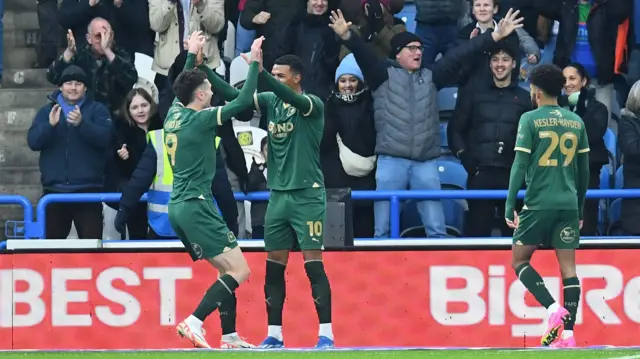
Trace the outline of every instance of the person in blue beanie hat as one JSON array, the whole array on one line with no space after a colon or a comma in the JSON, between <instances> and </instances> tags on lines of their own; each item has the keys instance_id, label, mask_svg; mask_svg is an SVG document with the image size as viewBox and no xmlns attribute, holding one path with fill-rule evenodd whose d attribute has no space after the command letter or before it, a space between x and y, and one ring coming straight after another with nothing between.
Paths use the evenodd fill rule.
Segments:
<instances>
[{"instance_id":1,"label":"person in blue beanie hat","mask_svg":"<svg viewBox=\"0 0 640 359\"><path fill-rule=\"evenodd\" d=\"M336 71L335 78L335 88L325 105L325 125L321 144L320 159L324 176L326 188L350 188L354 190L375 190L376 186L375 177L375 165L376 157L374 153L376 141L376 133L373 115L373 104L370 92L366 86L362 72L355 59L354 54L349 54L342 61ZM354 238L372 238L374 233L374 224L373 201L355 201L352 208L353 232Z\"/></svg>"}]
</instances>

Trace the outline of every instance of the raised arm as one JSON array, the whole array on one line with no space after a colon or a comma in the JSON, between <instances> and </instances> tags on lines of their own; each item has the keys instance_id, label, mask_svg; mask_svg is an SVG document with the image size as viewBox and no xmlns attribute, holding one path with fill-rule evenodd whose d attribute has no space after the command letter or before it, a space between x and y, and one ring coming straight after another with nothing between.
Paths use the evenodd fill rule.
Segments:
<instances>
[{"instance_id":1,"label":"raised arm","mask_svg":"<svg viewBox=\"0 0 640 359\"><path fill-rule=\"evenodd\" d=\"M258 76L258 72L260 68L260 63L253 61L250 66L247 78L237 97L226 105L221 107L218 113L217 119L218 125L222 125L222 121L228 121L248 107L253 105L253 96L257 88Z\"/></svg>"},{"instance_id":2,"label":"raised arm","mask_svg":"<svg viewBox=\"0 0 640 359\"><path fill-rule=\"evenodd\" d=\"M220 126L224 122L229 120L247 108L253 105L253 96L257 86L258 72L260 66L258 62L253 62L250 66L247 78L243 87L236 98L224 106L211 108L211 109L201 111L201 114L206 117L205 121L213 126Z\"/></svg>"},{"instance_id":3,"label":"raised arm","mask_svg":"<svg viewBox=\"0 0 640 359\"><path fill-rule=\"evenodd\" d=\"M207 127L213 127L222 125L222 123L229 120L247 108L253 105L253 96L256 90L258 78L258 73L261 69L262 65L262 43L265 37L261 37L253 41L251 49L251 56L250 65L247 78L242 89L234 100L223 106L204 110L199 113L199 116L204 116L203 120ZM246 55L242 56L247 59Z\"/></svg>"},{"instance_id":4,"label":"raised arm","mask_svg":"<svg viewBox=\"0 0 640 359\"><path fill-rule=\"evenodd\" d=\"M204 63L198 66L198 69L206 73L209 81L212 85L216 92L220 93L225 101L231 101L235 99L239 96L240 91L236 89L219 76L210 68Z\"/></svg>"},{"instance_id":5,"label":"raised arm","mask_svg":"<svg viewBox=\"0 0 640 359\"><path fill-rule=\"evenodd\" d=\"M189 51L188 51L185 63L183 70L190 70L194 68L198 51L198 49L194 43L193 47L190 43ZM191 37L195 36L196 34L201 35L201 32L194 32L187 41L189 44L191 40ZM175 97L172 103L172 105L176 103L179 103L179 98Z\"/></svg>"},{"instance_id":6,"label":"raised arm","mask_svg":"<svg viewBox=\"0 0 640 359\"><path fill-rule=\"evenodd\" d=\"M496 42L508 36L514 31L522 26L523 19L518 17L519 11L513 12L511 8L504 18L500 20L496 31L477 36L467 42L463 43L449 52L438 61L430 67L433 74L433 81L438 89L456 85L464 75L461 71L470 58L477 56L483 51L487 50Z\"/></svg>"},{"instance_id":7,"label":"raised arm","mask_svg":"<svg viewBox=\"0 0 640 359\"><path fill-rule=\"evenodd\" d=\"M346 47L352 52L358 65L361 69L363 73L365 81L371 90L374 91L383 83L388 79L387 64L379 60L375 52L363 40L363 39L350 29L352 24L344 19L342 13L339 9L337 13L333 11L330 19L332 23L329 25L341 39Z\"/></svg>"},{"instance_id":8,"label":"raised arm","mask_svg":"<svg viewBox=\"0 0 640 359\"><path fill-rule=\"evenodd\" d=\"M287 86L276 79L265 71L260 72L260 78L267 90L271 91L279 98L286 103L290 104L302 112L305 117L310 116L321 110L323 106L319 106L315 100L315 97L305 94L299 94Z\"/></svg>"}]
</instances>

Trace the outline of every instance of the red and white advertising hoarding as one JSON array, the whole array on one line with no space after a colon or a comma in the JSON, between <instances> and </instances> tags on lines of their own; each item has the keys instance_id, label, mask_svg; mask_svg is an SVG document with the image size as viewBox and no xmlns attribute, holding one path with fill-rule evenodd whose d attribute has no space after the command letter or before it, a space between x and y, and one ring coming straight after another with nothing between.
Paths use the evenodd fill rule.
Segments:
<instances>
[{"instance_id":1,"label":"red and white advertising hoarding","mask_svg":"<svg viewBox=\"0 0 640 359\"><path fill-rule=\"evenodd\" d=\"M329 252L324 255L333 293L333 323L337 346L439 346L526 347L537 346L546 323L547 313L522 286L509 266L511 252L496 250L462 251ZM193 264L186 253L95 253L91 254L0 254L0 349L143 349L188 347L175 333L175 325L191 313L216 277L216 272L206 263ZM575 333L579 345L639 345L640 339L640 250L580 250L578 254L578 271L583 286ZM293 254L287 272L287 298L284 315L284 334L287 347L309 347L315 345L318 323L300 253ZM238 290L238 332L256 344L265 337L267 325L263 292L265 253L245 253L252 271L251 279ZM554 298L561 298L562 284L553 252L538 252L532 263L544 278ZM218 314L214 313L205 323L210 345L218 344L220 332Z\"/></svg>"}]
</instances>

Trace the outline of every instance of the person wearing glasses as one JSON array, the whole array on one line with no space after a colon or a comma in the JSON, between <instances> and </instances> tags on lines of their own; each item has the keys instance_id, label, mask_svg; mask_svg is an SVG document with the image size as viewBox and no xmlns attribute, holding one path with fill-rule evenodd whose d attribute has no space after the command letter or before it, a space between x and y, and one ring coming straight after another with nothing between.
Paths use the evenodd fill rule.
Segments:
<instances>
[{"instance_id":1,"label":"person wearing glasses","mask_svg":"<svg viewBox=\"0 0 640 359\"><path fill-rule=\"evenodd\" d=\"M374 119L377 135L375 151L377 155L376 186L378 190L441 190L437 160L441 153L440 126L437 93L439 89L457 84L464 63L491 48L494 44L522 26L518 13L510 10L500 22L497 30L477 36L464 44L453 49L438 61L430 65L423 64L423 44L420 37L410 32L402 32L392 36L390 58L395 60L395 64L385 60L379 60L369 45L348 27L352 24L346 21L340 11L332 13L330 26L353 54L373 95ZM442 204L439 200L425 200L416 204L428 237L446 237L445 219ZM377 201L374 206L375 238L389 237L390 219L389 201Z\"/></svg>"}]
</instances>

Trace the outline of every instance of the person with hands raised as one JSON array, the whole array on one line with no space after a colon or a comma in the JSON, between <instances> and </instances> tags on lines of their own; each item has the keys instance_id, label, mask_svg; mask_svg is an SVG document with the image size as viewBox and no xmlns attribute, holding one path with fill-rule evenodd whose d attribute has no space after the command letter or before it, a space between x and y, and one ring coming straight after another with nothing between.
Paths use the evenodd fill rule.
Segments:
<instances>
[{"instance_id":1,"label":"person with hands raised","mask_svg":"<svg viewBox=\"0 0 640 359\"><path fill-rule=\"evenodd\" d=\"M276 60L270 74L262 68L260 79L265 88L272 91L255 94L253 104L258 112L265 113L269 123L268 132L267 180L271 195L268 204L264 227L265 247L267 254L265 282L265 296L268 320L267 337L260 343L260 348L279 348L284 346L282 327L283 308L286 294L285 272L290 252L297 241L305 262L304 267L310 282L319 323L318 340L315 348L330 348L334 346L334 337L332 329L332 301L330 284L322 260L324 224L326 213L326 195L319 153L324 124L324 102L315 95L304 93L301 86L303 67L301 59L294 55L284 55ZM229 98L239 97L245 89L246 83L240 92L221 79L213 81L213 87ZM251 54L240 55L249 63L262 63L262 51L256 51L252 48ZM255 40L263 42L264 36Z\"/></svg>"},{"instance_id":2,"label":"person with hands raised","mask_svg":"<svg viewBox=\"0 0 640 359\"><path fill-rule=\"evenodd\" d=\"M137 82L138 76L136 69L127 52L117 47L114 41L114 33L111 26L107 20L98 17L93 19L88 26L87 43L79 44L71 29L67 33L67 47L62 55L50 65L46 75L49 82L57 85L64 70L71 65L76 65L83 69L87 77L87 95L94 100L105 104L112 114L116 114L120 108L127 94Z\"/></svg>"},{"instance_id":3,"label":"person with hands raised","mask_svg":"<svg viewBox=\"0 0 640 359\"><path fill-rule=\"evenodd\" d=\"M409 32L396 33L392 38L389 57L395 60L396 65L386 60L379 60L374 52L361 37L350 30L351 23L345 20L342 11L332 12L330 26L353 54L373 95L374 108L383 109L375 112L374 119L377 128L376 153L378 157L376 174L377 190L441 190L437 160L441 153L440 126L437 99L437 91L442 88L456 85L464 75L464 65L472 58L478 56L521 26L522 19L518 17L519 12L510 10L501 21L496 31L480 35L449 51L438 61L432 64L423 63L423 43L421 37ZM417 206L428 237L443 237L447 235L442 204L439 200L418 201ZM377 201L374 206L375 218L375 237L388 238L390 229L390 210L388 201Z\"/></svg>"},{"instance_id":4,"label":"person with hands raised","mask_svg":"<svg viewBox=\"0 0 640 359\"><path fill-rule=\"evenodd\" d=\"M60 119L61 109L60 105L56 104L54 104L49 114L49 124L53 127L54 127L59 123Z\"/></svg>"}]
</instances>

